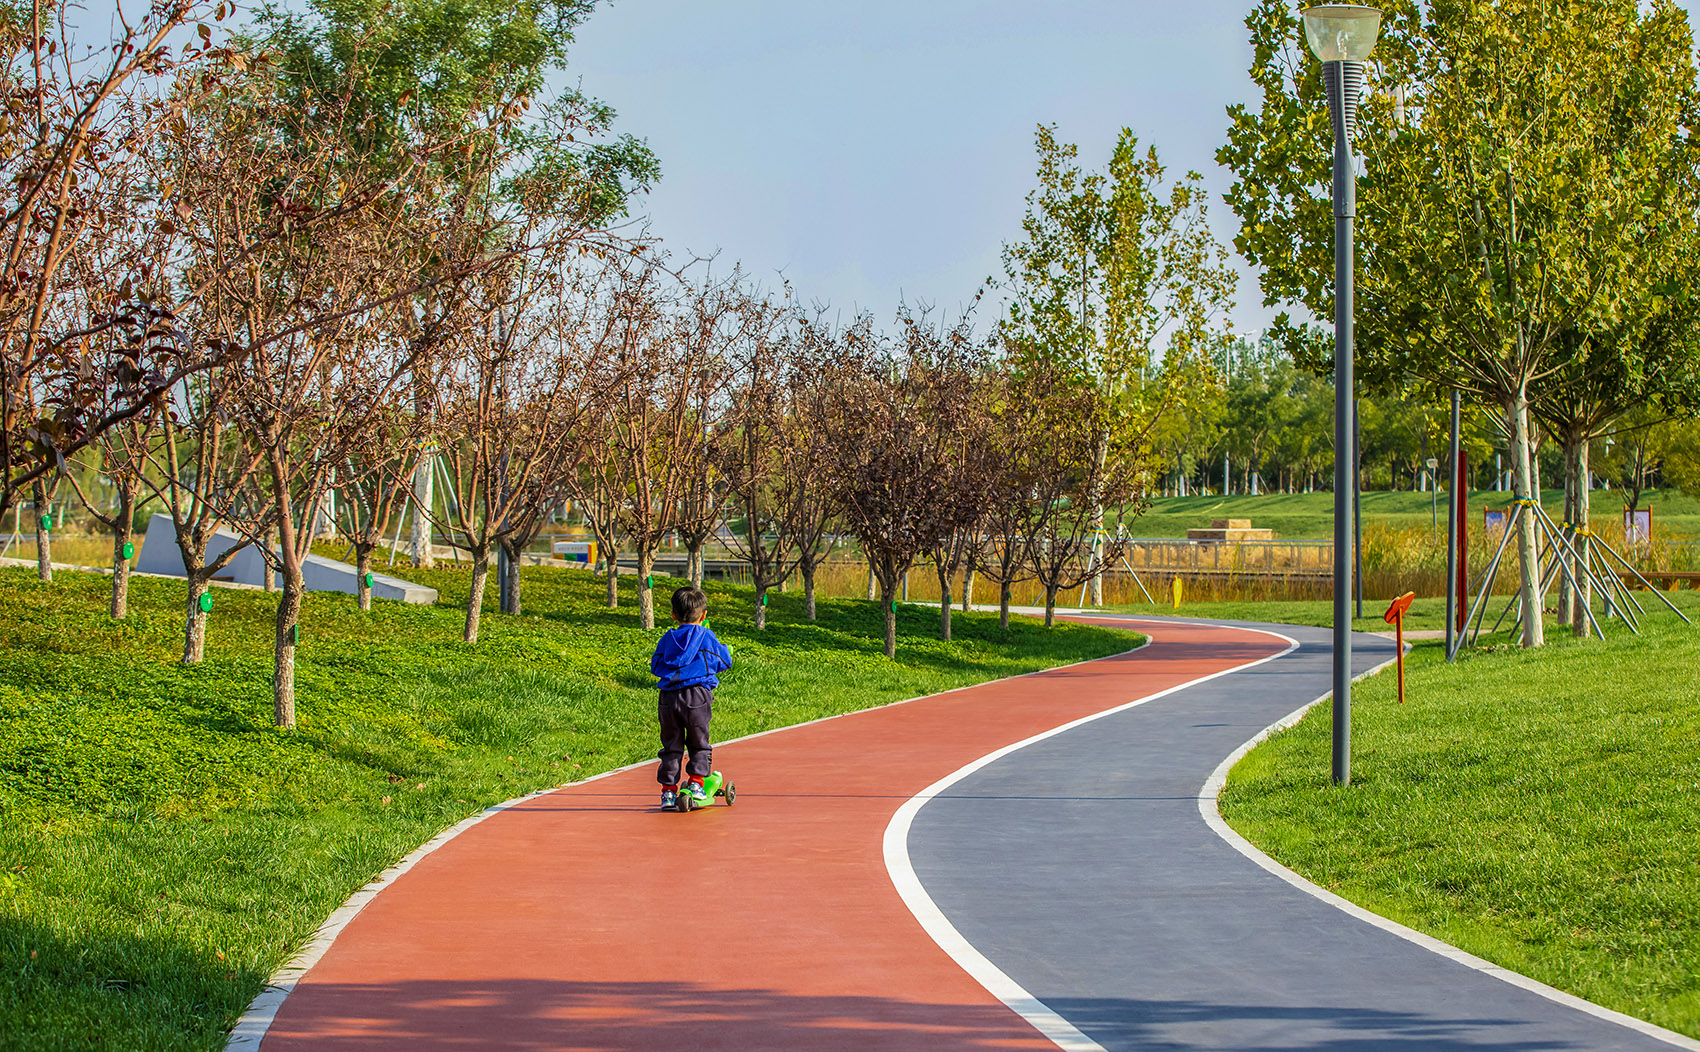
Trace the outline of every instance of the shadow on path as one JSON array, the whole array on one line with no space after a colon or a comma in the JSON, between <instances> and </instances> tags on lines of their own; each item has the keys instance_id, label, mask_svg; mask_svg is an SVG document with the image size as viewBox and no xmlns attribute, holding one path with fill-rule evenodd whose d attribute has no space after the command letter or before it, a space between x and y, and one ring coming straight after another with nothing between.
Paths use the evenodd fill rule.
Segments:
<instances>
[{"instance_id":1,"label":"shadow on path","mask_svg":"<svg viewBox=\"0 0 1700 1052\"><path fill-rule=\"evenodd\" d=\"M889 1050L940 1049L984 1050L1036 1047L1012 1033L1012 1015L1001 1005L971 1006L897 997L809 996L732 985L713 987L689 981L662 984L496 979L484 981L415 981L387 984L321 984L317 989L312 1020L280 1020L267 1037L266 1049L377 1052L444 1052L471 1049L492 1052L615 1052L681 1049L739 1052L821 1049ZM701 959L667 947L656 951L678 956L680 971L714 967L711 948Z\"/></svg>"},{"instance_id":2,"label":"shadow on path","mask_svg":"<svg viewBox=\"0 0 1700 1052\"><path fill-rule=\"evenodd\" d=\"M1196 1035L1197 1043L1185 1047L1217 1047L1260 1052L1441 1052L1466 1049L1475 1052L1519 1052L1587 1047L1575 1042L1554 1043L1547 1035L1516 1036L1522 1018L1448 1017L1444 1014L1403 1012L1373 1008L1242 1004L1219 1000L1145 1000L1114 998L1047 999L1046 1004L1109 1048L1174 1048L1177 1033ZM1232 1044L1212 1045L1209 1039L1212 1029L1230 1023ZM1485 1031L1506 1033L1506 1037L1483 1040Z\"/></svg>"}]
</instances>

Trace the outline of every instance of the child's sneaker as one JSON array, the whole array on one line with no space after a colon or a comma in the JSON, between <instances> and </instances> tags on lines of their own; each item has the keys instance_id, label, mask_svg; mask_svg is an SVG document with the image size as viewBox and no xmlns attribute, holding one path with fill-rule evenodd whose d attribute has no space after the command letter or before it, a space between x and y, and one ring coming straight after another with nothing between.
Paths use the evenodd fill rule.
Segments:
<instances>
[{"instance_id":1,"label":"child's sneaker","mask_svg":"<svg viewBox=\"0 0 1700 1052\"><path fill-rule=\"evenodd\" d=\"M660 806L663 811L674 811L678 809L678 795L675 789L671 787L662 788Z\"/></svg>"},{"instance_id":2,"label":"child's sneaker","mask_svg":"<svg viewBox=\"0 0 1700 1052\"><path fill-rule=\"evenodd\" d=\"M680 795L687 800L690 806L699 807L705 807L710 804L711 799L702 782L693 780L680 788Z\"/></svg>"}]
</instances>

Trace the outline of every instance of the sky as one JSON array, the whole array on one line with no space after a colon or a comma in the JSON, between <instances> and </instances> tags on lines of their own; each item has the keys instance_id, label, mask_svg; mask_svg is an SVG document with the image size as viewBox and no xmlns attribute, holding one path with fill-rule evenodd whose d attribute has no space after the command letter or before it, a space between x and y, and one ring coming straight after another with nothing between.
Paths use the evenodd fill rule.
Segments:
<instances>
[{"instance_id":1,"label":"sky","mask_svg":"<svg viewBox=\"0 0 1700 1052\"><path fill-rule=\"evenodd\" d=\"M567 76L618 111L617 129L645 139L661 161L663 178L637 208L676 256L719 254L716 270L737 262L766 283L787 278L806 301L823 301L844 312L864 308L889 324L900 301L958 313L986 278L1001 275L1000 248L1019 236L1026 195L1034 184L1036 124L1055 122L1062 140L1080 145L1082 164L1101 169L1124 125L1157 150L1172 173L1197 169L1212 192L1211 223L1220 242L1231 247L1236 218L1221 197L1233 180L1213 159L1227 128L1227 105L1254 100L1245 17L1254 0L875 0L831 4L813 0L618 0L601 4L579 31ZM1250 270L1244 263L1230 323L1237 334L1253 335L1273 319Z\"/></svg>"}]
</instances>

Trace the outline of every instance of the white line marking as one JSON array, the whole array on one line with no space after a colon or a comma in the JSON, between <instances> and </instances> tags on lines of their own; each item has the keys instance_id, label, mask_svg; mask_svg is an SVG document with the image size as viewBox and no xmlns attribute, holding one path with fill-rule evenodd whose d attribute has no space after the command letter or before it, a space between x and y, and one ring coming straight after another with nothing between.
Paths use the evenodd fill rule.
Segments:
<instances>
[{"instance_id":1,"label":"white line marking","mask_svg":"<svg viewBox=\"0 0 1700 1052\"><path fill-rule=\"evenodd\" d=\"M990 753L939 780L900 806L886 830L883 844L886 869L905 904L930 937L975 980L1059 1048L1071 1052L1107 1052L1103 1048L1031 994L979 952L952 925L925 890L914 871L906 844L911 825L920 809L942 791L988 765L1023 748L1100 719L1143 705L1202 683L1278 659L1300 647L1296 640L1272 631L1234 626L1229 629L1271 635L1288 643L1286 649L1266 657L1212 673L1059 726Z\"/></svg>"},{"instance_id":2,"label":"white line marking","mask_svg":"<svg viewBox=\"0 0 1700 1052\"><path fill-rule=\"evenodd\" d=\"M563 785L549 788L491 806L447 828L352 894L342 905L332 912L300 951L275 972L233 1027L225 1045L226 1052L251 1052L258 1049L287 997L327 952L337 937L374 897L423 859L468 829L502 811L535 798L579 786L654 763L654 759L646 759ZM715 748L940 696L982 685L975 684L930 695L919 696L760 732L716 743ZM1004 682L1071 668L1107 658L1094 658L987 682ZM1131 653L1150 645L1149 637L1140 645L1122 653Z\"/></svg>"},{"instance_id":3,"label":"white line marking","mask_svg":"<svg viewBox=\"0 0 1700 1052\"><path fill-rule=\"evenodd\" d=\"M1603 1007L1484 960L1433 937L1384 918L1318 886L1272 859L1227 825L1219 812L1219 798L1231 768L1266 738L1297 723L1313 707L1332 696L1329 691L1268 727L1238 748L1215 769L1200 790L1198 805L1202 818L1217 835L1252 862L1292 886L1364 922L1453 961L1573 1009L1628 1028L1676 1047L1700 1052L1700 1042L1637 1018ZM1386 662L1353 679L1359 680L1383 670L1394 662Z\"/></svg>"}]
</instances>

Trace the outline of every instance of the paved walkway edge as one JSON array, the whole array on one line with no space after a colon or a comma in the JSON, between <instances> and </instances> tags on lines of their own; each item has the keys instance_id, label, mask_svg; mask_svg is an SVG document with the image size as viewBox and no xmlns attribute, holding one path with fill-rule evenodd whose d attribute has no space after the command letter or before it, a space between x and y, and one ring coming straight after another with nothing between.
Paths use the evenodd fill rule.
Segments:
<instances>
[{"instance_id":1,"label":"paved walkway edge","mask_svg":"<svg viewBox=\"0 0 1700 1052\"><path fill-rule=\"evenodd\" d=\"M587 784L656 762L652 759L645 759L589 777L497 803L445 829L352 894L343 904L331 913L300 952L289 959L272 976L237 1021L227 1037L225 1052L257 1052L284 1002L295 987L329 949L339 935L374 897L423 859L475 825L515 806L572 786ZM722 745L751 740L864 712L956 692L952 690L933 695L923 695L764 731L716 743ZM1093 658L1005 678L1026 678L1105 659ZM1138 646L1108 657L1135 652L1149 645L1152 637L1148 637Z\"/></svg>"},{"instance_id":2,"label":"paved walkway edge","mask_svg":"<svg viewBox=\"0 0 1700 1052\"><path fill-rule=\"evenodd\" d=\"M315 932L305 947L275 972L233 1027L227 1039L226 1052L257 1052L285 1000L301 980L324 955L342 931L376 895L425 858L468 829L501 812L532 799L557 791L560 787L552 787L493 805L445 829L358 890L333 912ZM596 781L651 762L646 760L583 779L579 784Z\"/></svg>"},{"instance_id":3,"label":"paved walkway edge","mask_svg":"<svg viewBox=\"0 0 1700 1052\"><path fill-rule=\"evenodd\" d=\"M1065 1052L1107 1052L1103 1047L1062 1018L1007 975L970 944L949 921L926 892L913 869L907 846L910 828L917 813L938 794L990 764L1031 745L1079 727L1151 702L1185 689L1277 659L1296 650L1300 644L1288 636L1262 629L1243 629L1281 639L1289 645L1281 652L1198 678L1070 722L992 752L935 782L900 807L884 832L883 847L886 868L902 900L926 932L966 973ZM1148 643L1156 635L1147 631Z\"/></svg>"},{"instance_id":4,"label":"paved walkway edge","mask_svg":"<svg viewBox=\"0 0 1700 1052\"><path fill-rule=\"evenodd\" d=\"M1288 884L1349 915L1443 957L1560 1004L1638 1032L1678 1048L1700 1052L1700 1041L1596 1004L1475 956L1440 940L1369 911L1317 885L1274 860L1230 827L1219 813L1219 798L1231 769L1254 748L1273 735L1296 724L1312 708L1332 697L1329 691L1269 726L1237 749L1216 768L1199 792L1198 804L1201 817L1218 836L1246 858ZM1354 682L1379 673L1394 662L1389 661L1354 678Z\"/></svg>"}]
</instances>

